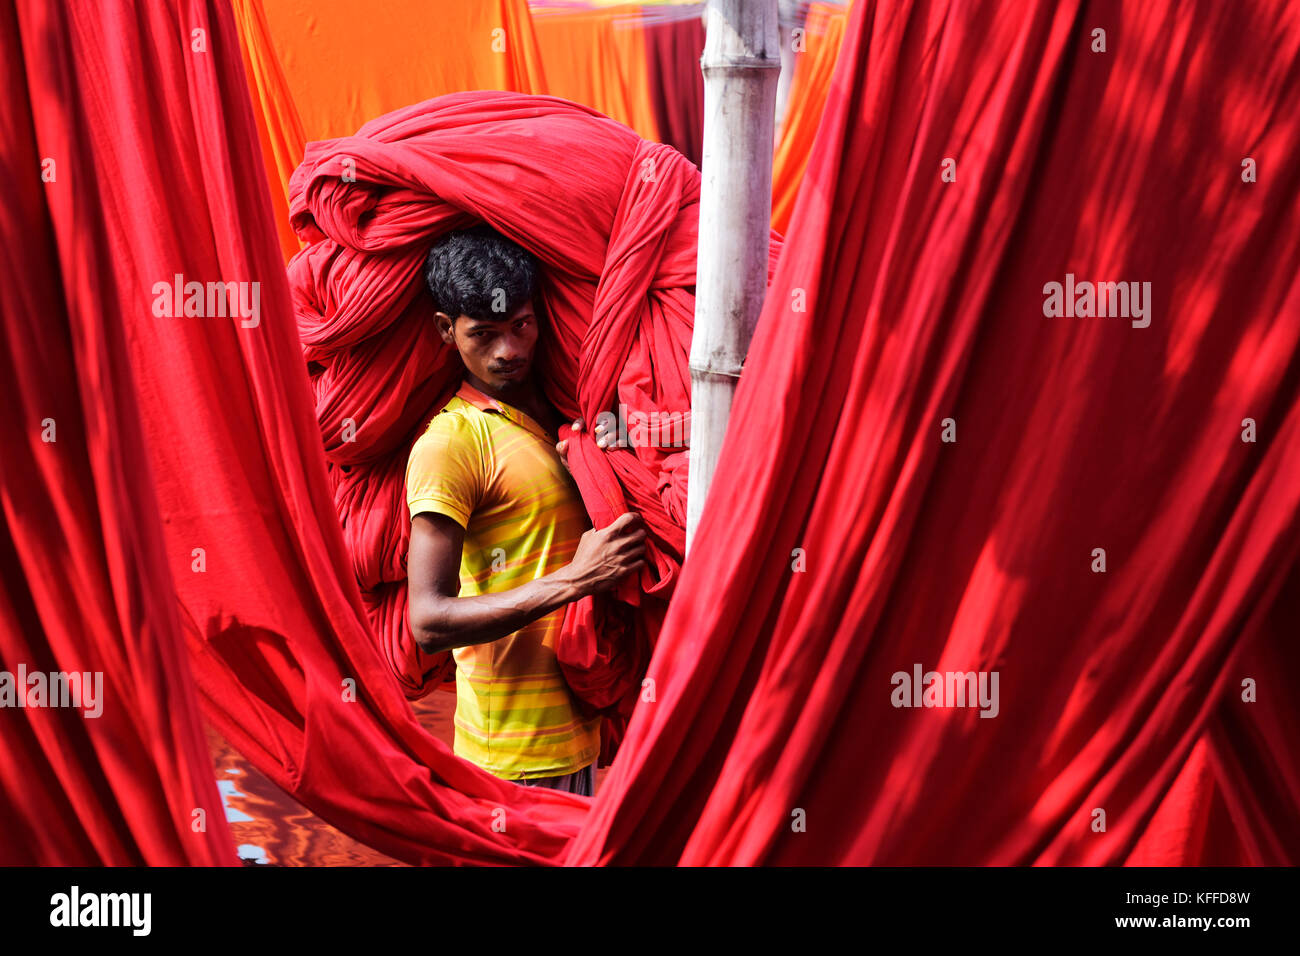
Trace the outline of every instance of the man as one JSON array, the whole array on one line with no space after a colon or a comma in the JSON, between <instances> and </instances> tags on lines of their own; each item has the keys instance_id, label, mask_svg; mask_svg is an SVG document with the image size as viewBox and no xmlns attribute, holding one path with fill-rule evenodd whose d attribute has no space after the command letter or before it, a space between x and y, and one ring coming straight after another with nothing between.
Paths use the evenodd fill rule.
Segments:
<instances>
[{"instance_id":1,"label":"man","mask_svg":"<svg viewBox=\"0 0 1300 956\"><path fill-rule=\"evenodd\" d=\"M529 252L482 226L442 238L428 253L425 278L435 303L438 333L461 356L466 374L457 395L437 414L411 450L406 477L408 503L412 519L408 564L410 626L420 648L429 654L451 649L456 665L457 698L454 752L502 778L589 795L594 794L594 768L599 749L599 720L582 717L557 665L554 648L567 602L616 585L623 576L643 565L645 529L638 515L626 513L605 529L593 531L567 467L565 443L554 440L564 421L547 400L532 371L539 326L533 307L538 265Z\"/></svg>"}]
</instances>

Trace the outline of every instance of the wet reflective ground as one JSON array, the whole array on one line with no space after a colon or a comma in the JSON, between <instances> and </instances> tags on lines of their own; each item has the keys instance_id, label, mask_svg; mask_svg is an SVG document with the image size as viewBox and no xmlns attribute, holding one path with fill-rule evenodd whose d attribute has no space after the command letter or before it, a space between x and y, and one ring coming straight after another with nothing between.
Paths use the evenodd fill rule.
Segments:
<instances>
[{"instance_id":1,"label":"wet reflective ground","mask_svg":"<svg viewBox=\"0 0 1300 956\"><path fill-rule=\"evenodd\" d=\"M210 725L206 730L225 810L240 858L246 865L323 866L402 866L406 865L345 835L297 803L235 751ZM452 746L455 693L436 691L412 704L418 720L433 736ZM598 791L607 770L599 770L596 779Z\"/></svg>"},{"instance_id":2,"label":"wet reflective ground","mask_svg":"<svg viewBox=\"0 0 1300 956\"><path fill-rule=\"evenodd\" d=\"M214 728L207 726L207 736L214 759L218 786L239 855L246 865L399 866L406 865L343 834L292 799L234 750ZM455 706L455 693L437 691L412 704L419 721L431 734L451 746L453 733L452 722Z\"/></svg>"}]
</instances>

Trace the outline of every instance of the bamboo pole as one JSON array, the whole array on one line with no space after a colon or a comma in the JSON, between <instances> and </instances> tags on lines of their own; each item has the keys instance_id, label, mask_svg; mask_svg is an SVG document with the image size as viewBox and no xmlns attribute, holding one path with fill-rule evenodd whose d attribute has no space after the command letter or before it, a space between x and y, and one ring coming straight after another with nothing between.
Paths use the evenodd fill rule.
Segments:
<instances>
[{"instance_id":1,"label":"bamboo pole","mask_svg":"<svg viewBox=\"0 0 1300 956\"><path fill-rule=\"evenodd\" d=\"M706 9L706 42L701 64L704 80L704 128L695 319L690 355L692 406L686 540L689 549L717 463L737 383L766 293L776 86L780 69L777 0L709 0Z\"/></svg>"}]
</instances>

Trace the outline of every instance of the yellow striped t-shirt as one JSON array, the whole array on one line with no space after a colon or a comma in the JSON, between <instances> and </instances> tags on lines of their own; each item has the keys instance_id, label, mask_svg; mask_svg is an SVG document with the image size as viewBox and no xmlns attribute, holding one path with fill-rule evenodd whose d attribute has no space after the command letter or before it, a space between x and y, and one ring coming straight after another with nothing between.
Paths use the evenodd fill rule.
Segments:
<instances>
[{"instance_id":1,"label":"yellow striped t-shirt","mask_svg":"<svg viewBox=\"0 0 1300 956\"><path fill-rule=\"evenodd\" d=\"M412 519L422 511L448 515L465 529L460 572L460 597L506 591L559 569L571 561L580 537L591 525L576 488L544 428L521 410L489 397L465 382L412 447L406 474L407 499ZM516 779L565 775L581 769L596 760L599 748L599 719L583 720L558 667L554 650L565 612L562 607L514 633L489 643L455 649L457 697L453 751L501 778Z\"/></svg>"}]
</instances>

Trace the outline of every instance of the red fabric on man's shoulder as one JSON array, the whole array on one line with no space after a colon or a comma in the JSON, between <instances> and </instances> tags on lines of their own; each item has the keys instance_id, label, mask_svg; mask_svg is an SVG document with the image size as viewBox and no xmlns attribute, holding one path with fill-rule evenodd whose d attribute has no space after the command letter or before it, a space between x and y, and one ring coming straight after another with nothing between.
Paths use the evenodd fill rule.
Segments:
<instances>
[{"instance_id":1,"label":"red fabric on man's shoulder","mask_svg":"<svg viewBox=\"0 0 1300 956\"><path fill-rule=\"evenodd\" d=\"M693 318L699 171L674 149L642 140L631 131L588 108L555 98L501 92L448 95L377 118L352 137L312 144L292 180L291 215L300 237L313 243L288 265L298 320L317 395L317 411L347 540L379 641L408 696L420 696L449 674L449 654L430 658L416 648L406 620L405 567L406 534L398 469L387 463L404 459L414 438L458 386L463 366L434 332L433 306L421 276L424 257L433 241L450 230L483 220L536 255L543 266L539 303L543 334L537 368L550 401L565 415L590 421L621 406L629 416L690 410L689 344ZM557 654L571 687L586 707L607 717L603 760L608 763L632 708L683 556L687 456L678 448L597 449L589 429L569 439L569 464L594 526L604 527L625 511L637 511L647 520L649 567L614 591L571 604ZM774 267L781 243L773 234L769 270Z\"/></svg>"}]
</instances>

